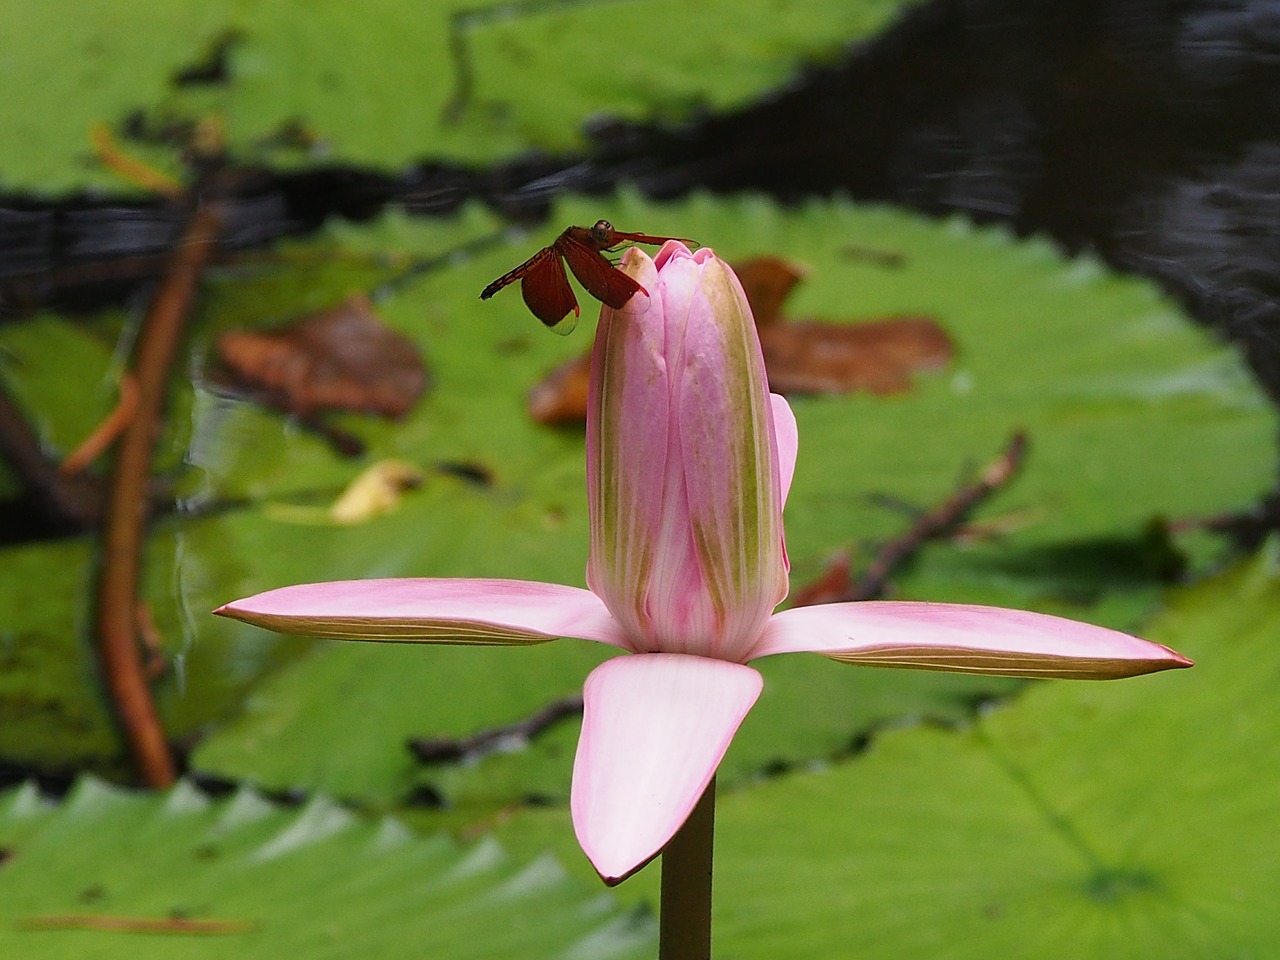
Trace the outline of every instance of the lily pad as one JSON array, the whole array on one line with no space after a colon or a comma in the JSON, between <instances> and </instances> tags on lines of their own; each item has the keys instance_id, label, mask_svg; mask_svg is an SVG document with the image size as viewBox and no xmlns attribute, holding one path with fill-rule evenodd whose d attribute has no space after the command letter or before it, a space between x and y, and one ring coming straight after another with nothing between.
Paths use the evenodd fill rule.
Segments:
<instances>
[{"instance_id":1,"label":"lily pad","mask_svg":"<svg viewBox=\"0 0 1280 960\"><path fill-rule=\"evenodd\" d=\"M91 628L97 553L89 542L82 539L3 550L4 581L0 593L0 758L21 768L60 773L85 769L127 779L127 755L99 678ZM211 722L234 713L253 680L306 651L312 644L300 638L248 637L216 628L204 629L197 644L192 624L203 620L207 607L190 607L209 566L176 555L171 537L154 539L147 560L149 606L160 637L167 666L155 687L163 726L175 743L196 735ZM235 562L229 558L228 567L218 569L224 579L234 576ZM175 581L175 571L189 580Z\"/></svg>"},{"instance_id":2,"label":"lily pad","mask_svg":"<svg viewBox=\"0 0 1280 960\"><path fill-rule=\"evenodd\" d=\"M0 755L10 762L51 770L109 766L122 752L101 692L94 678L94 656L86 638L90 552L86 543L62 543L33 550L10 549L3 552L4 579L0 592Z\"/></svg>"},{"instance_id":3,"label":"lily pad","mask_svg":"<svg viewBox=\"0 0 1280 960\"><path fill-rule=\"evenodd\" d=\"M1147 283L1110 274L1089 260L1063 261L1048 245L954 222L933 223L892 211L823 203L790 215L764 202L695 202L657 208L625 196L615 201L565 204L556 220L587 223L603 214L619 224L708 240L730 258L781 250L811 267L796 315L863 317L909 313L934 316L958 343L957 363L899 397L797 398L802 450L786 519L797 583L816 574L831 552L899 534L909 520L875 502L877 492L925 506L942 500L963 476L994 456L1014 427L1030 432L1031 458L1011 489L976 515L1002 531L985 542L933 546L894 583L898 596L1027 606L1133 629L1159 597L1162 573L1141 554L1154 517L1217 514L1267 486L1273 441L1269 412L1231 354L1191 327ZM435 390L402 425L369 425L370 451L400 456L424 450L443 459L495 464L496 487L465 496L475 506L450 523L454 492L443 494L433 518L384 524L386 560L368 574L514 576L580 584L587 540L580 434L536 427L523 416L523 391L546 369L585 345L586 338L544 337L515 294L476 305L475 292L540 242L533 239L428 277L384 305L384 314L402 330L419 332L439 379ZM259 691L253 712L207 740L193 755L198 769L278 786L302 785L387 803L424 789L457 808L484 810L531 795L564 797L573 731L568 725L527 752L490 756L477 764L415 773L407 762L404 744L412 736L457 736L512 722L575 687L594 660L590 653L555 653L559 681L500 705L475 685L492 670L519 676L546 648L465 667L473 653L428 649L383 651L328 644ZM952 719L1009 685L962 678L843 670L817 657L765 664L766 694L725 764L726 781L839 755L873 728L907 715ZM289 582L263 539L265 555L240 558L244 575L224 599ZM381 246L409 250L417 224L392 219L373 228ZM334 697L334 682L358 674L368 690L384 690L375 705ZM894 268L842 254L842 237L899 254ZM340 726L363 732L358 749L317 731ZM259 497L287 484L284 468L252 488ZM232 458L221 467L233 484L241 461L250 475L261 465ZM275 542L288 555L301 540L286 532ZM363 230L345 229L345 238L359 248ZM343 561L324 576L336 579L352 566ZM222 425L234 434L234 413Z\"/></svg>"},{"instance_id":4,"label":"lily pad","mask_svg":"<svg viewBox=\"0 0 1280 960\"><path fill-rule=\"evenodd\" d=\"M133 796L94 780L83 780L63 804L50 804L29 785L0 795L0 847L7 855L0 873L0 951L29 958L132 956L242 957L323 956L402 957L409 950L450 957L622 958L652 956L655 923L642 912L625 912L611 899L572 879L549 857L515 862L490 840L462 846L440 835L420 839L395 821L365 822L327 799L316 798L300 809L280 808L248 790L215 801L184 782L164 795Z\"/></svg>"},{"instance_id":5,"label":"lily pad","mask_svg":"<svg viewBox=\"0 0 1280 960\"><path fill-rule=\"evenodd\" d=\"M49 313L0 325L0 378L20 409L32 422L41 444L52 457L64 458L87 436L110 411L119 398L119 371L113 357L114 341L100 337L97 332Z\"/></svg>"},{"instance_id":6,"label":"lily pad","mask_svg":"<svg viewBox=\"0 0 1280 960\"><path fill-rule=\"evenodd\" d=\"M1273 543L1252 560L1194 588L1179 590L1148 633L1198 660L1193 670L1116 683L1044 682L962 731L922 727L879 734L865 753L846 762L721 794L717 820L715 943L724 956L779 959L820 956L975 958L997 956L1085 956L1102 959L1267 956L1280 933L1271 898L1280 845L1274 826L1274 783L1259 771L1275 768L1280 711L1273 689L1280 674L1280 545ZM575 847L566 810L522 812L497 832L517 849L555 849L586 878L592 871ZM620 896L656 905L658 870L651 867L616 889Z\"/></svg>"},{"instance_id":7,"label":"lily pad","mask_svg":"<svg viewBox=\"0 0 1280 960\"><path fill-rule=\"evenodd\" d=\"M1272 690L1280 669L1275 637L1280 625L1280 570L1273 550L1251 563L1181 596L1150 632L1200 661L1187 674L1113 684L1047 684L963 734L920 730L884 737L863 762L740 795L741 814L726 803L719 865L722 948L739 956L782 957L846 950L865 956L973 957L1014 954L1107 957L1262 956L1280 931L1268 897L1280 846L1272 829L1274 794L1258 766L1275 757L1280 715ZM777 896L793 871L821 889L841 892L837 902ZM767 884L752 862L777 865Z\"/></svg>"},{"instance_id":8,"label":"lily pad","mask_svg":"<svg viewBox=\"0 0 1280 960\"><path fill-rule=\"evenodd\" d=\"M0 17L0 33L10 39L0 65L0 85L10 93L0 104L0 126L9 132L0 151L0 186L57 193L90 186L123 191L128 185L93 157L88 132L94 123L134 134L122 145L173 175L181 175L178 158L191 125L209 116L221 117L232 156L279 167L338 162L392 171L421 158L461 161L492 160L536 148L559 150L582 146L583 122L599 112L634 118L687 118L694 109L738 104L782 82L804 63L836 57L843 46L880 28L903 4L897 0L839 6L808 0L779 7L770 0L718 0L693 6L676 0L581 0L571 3L452 2L424 5L403 0L378 0L355 7L340 3L236 4L227 0L191 6L145 0L88 9L68 0L56 0L31 9L8 8ZM456 66L457 51L466 52L465 67ZM704 69L710 54L718 68Z\"/></svg>"},{"instance_id":9,"label":"lily pad","mask_svg":"<svg viewBox=\"0 0 1280 960\"><path fill-rule=\"evenodd\" d=\"M158 523L146 553L147 599L173 668L156 689L168 733L180 739L234 717L247 689L310 646L211 618L207 612L231 598L302 580L408 575L503 576L581 583L587 543L582 434L534 425L524 413L525 392L546 371L587 346L589 316L575 337L547 336L512 289L481 303L478 290L550 237L497 238L495 218L474 208L453 221L415 221L394 214L362 226L336 224L311 241L288 245L270 262L250 258L212 272L192 327L189 358L176 380L157 462L180 499L180 516ZM1214 514L1244 505L1268 484L1274 440L1269 412L1231 354L1188 325L1147 283L1111 275L1088 260L1065 262L1041 241L1018 243L1003 233L833 202L790 213L754 200L657 206L624 197L562 205L557 221L587 223L605 215L621 226L712 241L731 259L779 250L811 268L792 308L797 316L932 315L958 344L956 363L897 397L796 398L802 449L787 520L795 584L814 578L837 549L856 548L860 561L910 520L873 500L877 493L922 506L938 502L998 450L1014 427L1029 430L1032 450L1021 477L974 518L999 532L987 540L929 547L893 583L898 596L1029 606L1131 628L1159 598L1160 570L1143 557L1153 517ZM560 682L502 703L478 688L491 676L435 649L390 653L326 645L289 677L256 693L253 710L197 748L194 763L213 774L391 802L425 787L457 806L472 797L485 809L528 795L563 797L569 753L561 744L422 774L409 763L403 743L412 736L461 735L513 721L578 684L600 652L566 644ZM431 391L398 423L349 414L338 422L367 443L368 461L405 460L428 477L393 514L354 528L335 525L323 512L364 469L282 415L211 391L203 379L218 331L272 326L343 300L353 289L374 290L418 262L432 264L376 300L379 318L417 344L435 377ZM119 769L124 756L102 702L88 632L93 551L84 543L11 547L0 562L23 575L3 578L0 643L26 664L7 673L0 698L0 756L49 771L91 761L100 770ZM1009 686L961 678L835 670L817 658L763 664L770 684L725 770L726 781L841 753L870 729L906 714L950 718ZM45 315L0 331L10 361L2 371L54 450L71 446L112 400L98 389L96 409L80 393L107 383L120 317L105 317L85 328ZM316 735L329 718L368 709L334 694L332 680L357 671L382 696L358 746ZM897 253L891 266L845 255L845 239ZM38 648L62 666L44 671L28 654ZM510 655L491 669L521 671Z\"/></svg>"}]
</instances>

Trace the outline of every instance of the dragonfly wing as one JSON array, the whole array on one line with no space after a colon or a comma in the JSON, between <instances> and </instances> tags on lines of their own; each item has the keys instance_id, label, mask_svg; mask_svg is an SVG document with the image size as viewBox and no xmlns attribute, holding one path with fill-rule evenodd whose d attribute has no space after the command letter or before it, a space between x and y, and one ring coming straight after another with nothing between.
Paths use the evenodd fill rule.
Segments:
<instances>
[{"instance_id":1,"label":"dragonfly wing","mask_svg":"<svg viewBox=\"0 0 1280 960\"><path fill-rule=\"evenodd\" d=\"M546 325L554 327L571 312L578 316L579 308L559 255L554 248L546 248L547 257L542 258L525 273L521 286L523 298L530 311Z\"/></svg>"},{"instance_id":2,"label":"dragonfly wing","mask_svg":"<svg viewBox=\"0 0 1280 960\"><path fill-rule=\"evenodd\" d=\"M640 284L628 275L617 269L594 247L571 236L563 236L558 242L572 272L593 297L610 307L617 309L624 307L634 294L643 290Z\"/></svg>"},{"instance_id":3,"label":"dragonfly wing","mask_svg":"<svg viewBox=\"0 0 1280 960\"><path fill-rule=\"evenodd\" d=\"M536 269L542 261L555 255L552 247L544 247L527 260L488 284L480 294L480 299L488 299L504 287L522 278L528 273Z\"/></svg>"},{"instance_id":4,"label":"dragonfly wing","mask_svg":"<svg viewBox=\"0 0 1280 960\"><path fill-rule=\"evenodd\" d=\"M640 233L625 233L613 231L611 247L625 242L662 245L669 240L675 239L687 245L697 246L696 242L682 238L661 237L648 235Z\"/></svg>"}]
</instances>

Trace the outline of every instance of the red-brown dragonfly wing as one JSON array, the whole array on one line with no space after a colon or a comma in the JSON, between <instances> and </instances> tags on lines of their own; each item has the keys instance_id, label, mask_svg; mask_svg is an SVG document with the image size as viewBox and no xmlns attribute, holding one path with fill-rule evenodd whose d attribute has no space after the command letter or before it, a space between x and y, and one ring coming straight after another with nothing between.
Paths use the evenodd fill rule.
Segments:
<instances>
[{"instance_id":1,"label":"red-brown dragonfly wing","mask_svg":"<svg viewBox=\"0 0 1280 960\"><path fill-rule=\"evenodd\" d=\"M551 257L558 257L552 247L544 247L523 263L504 274L487 285L480 295L480 299L488 299L504 287L522 278L531 271L537 268L542 261Z\"/></svg>"},{"instance_id":2,"label":"red-brown dragonfly wing","mask_svg":"<svg viewBox=\"0 0 1280 960\"><path fill-rule=\"evenodd\" d=\"M652 244L660 245L670 240L674 239L687 245L699 246L695 241L682 238L661 237L648 235L640 233L626 233L613 231L611 247L624 242Z\"/></svg>"},{"instance_id":3,"label":"red-brown dragonfly wing","mask_svg":"<svg viewBox=\"0 0 1280 960\"><path fill-rule=\"evenodd\" d=\"M568 280L560 255L555 248L545 248L548 256L535 258L539 261L525 272L521 284L522 296L530 311L547 326L557 327L571 311L577 318L579 311L578 303Z\"/></svg>"},{"instance_id":4,"label":"red-brown dragonfly wing","mask_svg":"<svg viewBox=\"0 0 1280 960\"><path fill-rule=\"evenodd\" d=\"M572 272L594 298L615 309L623 308L636 292L647 292L637 281L616 268L598 251L588 243L567 234L558 239L556 246L560 248Z\"/></svg>"}]
</instances>

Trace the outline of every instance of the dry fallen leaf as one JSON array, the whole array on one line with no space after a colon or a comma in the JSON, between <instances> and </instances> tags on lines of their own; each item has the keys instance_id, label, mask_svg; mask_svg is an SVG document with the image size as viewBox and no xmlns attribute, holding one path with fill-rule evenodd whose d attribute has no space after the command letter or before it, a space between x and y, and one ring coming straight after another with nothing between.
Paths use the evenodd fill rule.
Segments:
<instances>
[{"instance_id":1,"label":"dry fallen leaf","mask_svg":"<svg viewBox=\"0 0 1280 960\"><path fill-rule=\"evenodd\" d=\"M849 393L861 390L883 395L910 390L912 373L940 369L954 357L954 345L945 330L931 318L918 316L894 317L858 323L829 323L817 321L787 321L782 315L782 305L805 274L804 268L780 258L765 255L733 265L755 316L772 391L780 393ZM589 353L559 366L530 391L527 408L532 420L547 425L581 424L585 421L590 360Z\"/></svg>"},{"instance_id":2,"label":"dry fallen leaf","mask_svg":"<svg viewBox=\"0 0 1280 960\"><path fill-rule=\"evenodd\" d=\"M234 331L223 334L217 341L217 354L237 384L271 406L306 419L319 412L338 410L378 414L394 418L405 414L426 390L427 374L413 342L382 324L366 295L352 294L338 306L271 331Z\"/></svg>"},{"instance_id":3,"label":"dry fallen leaf","mask_svg":"<svg viewBox=\"0 0 1280 960\"><path fill-rule=\"evenodd\" d=\"M762 329L782 322L782 305L793 289L805 276L806 271L797 264L772 256L762 256L739 263L733 266L745 292L758 328Z\"/></svg>"},{"instance_id":4,"label":"dry fallen leaf","mask_svg":"<svg viewBox=\"0 0 1280 960\"><path fill-rule=\"evenodd\" d=\"M397 510L405 493L422 485L426 478L424 473L411 464L396 460L384 460L375 463L363 470L346 486L336 500L328 507L285 502L268 502L265 506L265 515L274 521L291 524L320 526L361 524Z\"/></svg>"},{"instance_id":5,"label":"dry fallen leaf","mask_svg":"<svg viewBox=\"0 0 1280 960\"><path fill-rule=\"evenodd\" d=\"M530 390L527 400L527 409L530 416L535 422L550 426L584 423L586 417L590 363L590 350L580 356L563 363Z\"/></svg>"},{"instance_id":6,"label":"dry fallen leaf","mask_svg":"<svg viewBox=\"0 0 1280 960\"><path fill-rule=\"evenodd\" d=\"M764 327L759 332L771 389L779 393L847 393L863 390L882 395L910 390L912 373L942 368L954 355L954 345L944 330L933 320L923 317L900 317L854 324L830 324L818 322L794 322Z\"/></svg>"},{"instance_id":7,"label":"dry fallen leaf","mask_svg":"<svg viewBox=\"0 0 1280 960\"><path fill-rule=\"evenodd\" d=\"M857 323L829 323L818 321L786 321L782 316L782 304L806 271L775 256L757 257L734 265L756 319L771 387L777 393L846 393L864 390L881 395L911 389L911 373L939 369L954 357L954 346L948 334L932 319L918 316L896 317Z\"/></svg>"},{"instance_id":8,"label":"dry fallen leaf","mask_svg":"<svg viewBox=\"0 0 1280 960\"><path fill-rule=\"evenodd\" d=\"M361 440L318 419L326 411L350 411L398 418L408 411L425 391L428 376L414 343L382 323L367 296L354 293L337 306L270 331L232 331L220 335L215 348L223 369L213 372L212 381L299 419L302 423L324 435L343 455L356 456L363 452Z\"/></svg>"},{"instance_id":9,"label":"dry fallen leaf","mask_svg":"<svg viewBox=\"0 0 1280 960\"><path fill-rule=\"evenodd\" d=\"M411 464L396 460L383 460L372 465L359 474L328 509L328 518L339 524L359 524L397 509L404 492L419 486L425 479L424 474Z\"/></svg>"}]
</instances>

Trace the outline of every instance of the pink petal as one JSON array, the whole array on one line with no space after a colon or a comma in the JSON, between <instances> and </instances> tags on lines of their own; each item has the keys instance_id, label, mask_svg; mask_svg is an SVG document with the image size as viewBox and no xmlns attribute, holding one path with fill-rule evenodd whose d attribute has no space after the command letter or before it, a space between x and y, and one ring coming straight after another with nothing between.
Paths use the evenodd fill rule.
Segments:
<instances>
[{"instance_id":1,"label":"pink petal","mask_svg":"<svg viewBox=\"0 0 1280 960\"><path fill-rule=\"evenodd\" d=\"M662 296L669 327L667 358L673 392L672 419L673 446L667 485L667 500L684 508L668 511L657 554L672 561L656 565L648 599L655 623L675 627L661 630L655 648L741 661L787 590L787 571L783 550L781 478L776 456L775 410L768 391L763 358L749 305L735 275L724 262L709 254L703 264L673 259L661 271ZM692 266L698 271L696 286L679 281Z\"/></svg>"},{"instance_id":2,"label":"pink petal","mask_svg":"<svg viewBox=\"0 0 1280 960\"><path fill-rule=\"evenodd\" d=\"M429 642L488 645L538 643L561 637L577 637L623 647L625 637L601 601L588 590L554 584L512 580L481 579L407 578L318 583L284 587L225 605L214 612L280 632L339 639Z\"/></svg>"},{"instance_id":3,"label":"pink petal","mask_svg":"<svg viewBox=\"0 0 1280 960\"><path fill-rule=\"evenodd\" d=\"M676 654L641 654L612 658L591 672L584 689L584 719L574 769L570 808L580 846L607 884L619 883L657 855L686 819L709 783L740 724L762 690L762 677L752 668L729 662Z\"/></svg>"},{"instance_id":4,"label":"pink petal","mask_svg":"<svg viewBox=\"0 0 1280 960\"><path fill-rule=\"evenodd\" d=\"M773 616L752 656L765 656L786 652L817 652L844 662L875 666L1038 678L1114 679L1192 665L1191 661L1168 648L1120 632L1054 616L1013 609L938 603L870 601L797 607Z\"/></svg>"},{"instance_id":5,"label":"pink petal","mask_svg":"<svg viewBox=\"0 0 1280 960\"><path fill-rule=\"evenodd\" d=\"M609 605L632 636L644 633L642 606L644 590L654 566L654 547L664 510L664 488L670 441L670 391L665 354L666 334L657 270L644 252L633 247L624 254L620 267L652 293L649 299L633 298L621 311L603 307L593 350L586 437L588 497L591 515L587 585Z\"/></svg>"},{"instance_id":6,"label":"pink petal","mask_svg":"<svg viewBox=\"0 0 1280 960\"><path fill-rule=\"evenodd\" d=\"M798 429L796 420L787 400L780 395L771 393L770 397L780 476L780 491L783 506L788 496L794 473L798 450Z\"/></svg>"},{"instance_id":7,"label":"pink petal","mask_svg":"<svg viewBox=\"0 0 1280 960\"><path fill-rule=\"evenodd\" d=\"M666 242L652 258L656 269L660 270L666 265L667 261L675 257L681 258L686 257L692 258L696 263L702 263L709 257L714 256L714 252L705 247L700 247L692 253L682 240L673 239Z\"/></svg>"}]
</instances>

